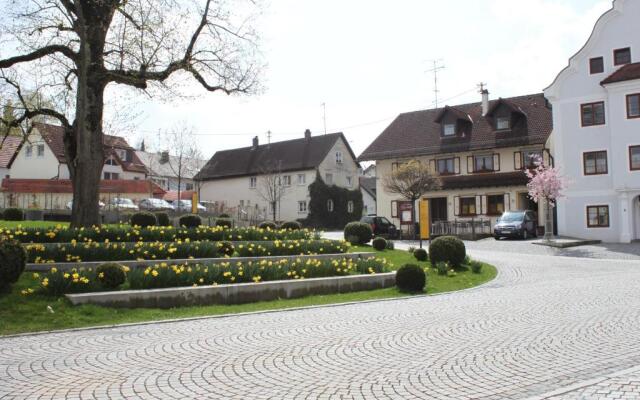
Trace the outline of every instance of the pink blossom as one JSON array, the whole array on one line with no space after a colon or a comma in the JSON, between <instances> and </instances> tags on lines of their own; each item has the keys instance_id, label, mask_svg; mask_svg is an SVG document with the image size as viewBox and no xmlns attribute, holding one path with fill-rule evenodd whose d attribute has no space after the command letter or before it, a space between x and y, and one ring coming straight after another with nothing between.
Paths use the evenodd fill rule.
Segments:
<instances>
[{"instance_id":1,"label":"pink blossom","mask_svg":"<svg viewBox=\"0 0 640 400\"><path fill-rule=\"evenodd\" d=\"M537 168L530 170L524 170L529 180L527 187L529 191L529 196L537 203L547 201L553 206L558 198L562 197L562 191L566 188L567 184L565 178L561 176L558 169L549 166L545 166L539 156L533 161Z\"/></svg>"}]
</instances>

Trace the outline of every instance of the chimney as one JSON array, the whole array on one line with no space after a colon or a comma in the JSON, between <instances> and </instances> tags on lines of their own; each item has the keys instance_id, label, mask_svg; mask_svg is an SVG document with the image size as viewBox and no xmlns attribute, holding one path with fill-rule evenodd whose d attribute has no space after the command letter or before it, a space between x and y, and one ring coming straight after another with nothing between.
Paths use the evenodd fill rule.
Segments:
<instances>
[{"instance_id":1,"label":"chimney","mask_svg":"<svg viewBox=\"0 0 640 400\"><path fill-rule=\"evenodd\" d=\"M486 116L489 110L489 92L488 90L483 88L480 92L482 96L482 116Z\"/></svg>"},{"instance_id":2,"label":"chimney","mask_svg":"<svg viewBox=\"0 0 640 400\"><path fill-rule=\"evenodd\" d=\"M165 164L165 163L169 162L169 155L168 151L162 151L161 154L160 158L160 162L161 164Z\"/></svg>"},{"instance_id":3,"label":"chimney","mask_svg":"<svg viewBox=\"0 0 640 400\"><path fill-rule=\"evenodd\" d=\"M311 137L311 131L308 129L306 129L304 133L305 140L306 139L310 139Z\"/></svg>"},{"instance_id":4,"label":"chimney","mask_svg":"<svg viewBox=\"0 0 640 400\"><path fill-rule=\"evenodd\" d=\"M253 143L252 148L255 149L259 146L259 140L258 136L255 136L253 139Z\"/></svg>"}]
</instances>

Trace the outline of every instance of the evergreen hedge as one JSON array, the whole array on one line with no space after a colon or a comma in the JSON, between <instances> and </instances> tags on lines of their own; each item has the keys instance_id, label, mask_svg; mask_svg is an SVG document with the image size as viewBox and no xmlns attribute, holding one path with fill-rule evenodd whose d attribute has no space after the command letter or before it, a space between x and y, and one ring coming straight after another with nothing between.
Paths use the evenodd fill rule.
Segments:
<instances>
[{"instance_id":1,"label":"evergreen hedge","mask_svg":"<svg viewBox=\"0 0 640 400\"><path fill-rule=\"evenodd\" d=\"M327 185L317 172L315 181L309 187L309 193L310 197L309 206L309 213L304 225L316 228L333 229L342 229L350 222L355 221L359 221L362 216L363 206L362 194L359 189L351 190L333 185ZM348 205L349 201L353 201L353 208L352 212L348 212ZM330 211L328 205L330 199L333 203L333 210Z\"/></svg>"}]
</instances>

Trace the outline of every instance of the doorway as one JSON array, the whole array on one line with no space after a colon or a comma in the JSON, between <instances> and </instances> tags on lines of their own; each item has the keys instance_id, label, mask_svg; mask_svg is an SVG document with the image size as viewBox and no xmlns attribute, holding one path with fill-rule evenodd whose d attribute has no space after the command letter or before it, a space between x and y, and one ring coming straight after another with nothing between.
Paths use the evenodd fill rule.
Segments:
<instances>
[{"instance_id":1,"label":"doorway","mask_svg":"<svg viewBox=\"0 0 640 400\"><path fill-rule=\"evenodd\" d=\"M445 198L435 198L429 199L430 204L430 215L431 223L442 221L447 221L448 219L447 204L448 200L445 196Z\"/></svg>"},{"instance_id":2,"label":"doorway","mask_svg":"<svg viewBox=\"0 0 640 400\"><path fill-rule=\"evenodd\" d=\"M528 210L536 212L537 215L538 211L538 204L529 196L527 192L520 192L522 193L518 193L518 203L517 205L519 210L523 211Z\"/></svg>"}]
</instances>

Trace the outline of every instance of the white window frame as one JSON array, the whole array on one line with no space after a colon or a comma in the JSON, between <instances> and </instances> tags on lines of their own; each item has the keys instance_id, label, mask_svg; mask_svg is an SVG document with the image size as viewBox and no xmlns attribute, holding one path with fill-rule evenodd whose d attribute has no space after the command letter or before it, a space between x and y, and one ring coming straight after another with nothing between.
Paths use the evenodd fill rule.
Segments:
<instances>
[{"instance_id":1,"label":"white window frame","mask_svg":"<svg viewBox=\"0 0 640 400\"><path fill-rule=\"evenodd\" d=\"M305 200L301 201L298 201L298 213L307 213L307 201Z\"/></svg>"},{"instance_id":2,"label":"white window frame","mask_svg":"<svg viewBox=\"0 0 640 400\"><path fill-rule=\"evenodd\" d=\"M343 162L342 152L340 151L335 152L336 164L342 164Z\"/></svg>"},{"instance_id":3,"label":"white window frame","mask_svg":"<svg viewBox=\"0 0 640 400\"><path fill-rule=\"evenodd\" d=\"M444 124L443 131L443 136L447 137L456 135L456 125L454 122L453 124L449 123L450 124Z\"/></svg>"},{"instance_id":4,"label":"white window frame","mask_svg":"<svg viewBox=\"0 0 640 400\"><path fill-rule=\"evenodd\" d=\"M37 153L37 157L42 158L44 157L45 153L45 147L44 143L43 143L36 145Z\"/></svg>"},{"instance_id":5,"label":"white window frame","mask_svg":"<svg viewBox=\"0 0 640 400\"><path fill-rule=\"evenodd\" d=\"M33 145L27 145L25 148L25 156L28 158L32 157L33 153Z\"/></svg>"},{"instance_id":6,"label":"white window frame","mask_svg":"<svg viewBox=\"0 0 640 400\"><path fill-rule=\"evenodd\" d=\"M511 119L508 117L497 117L496 120L496 129L499 130L507 130L511 129ZM501 123L506 123L506 126L501 126Z\"/></svg>"},{"instance_id":7,"label":"white window frame","mask_svg":"<svg viewBox=\"0 0 640 400\"><path fill-rule=\"evenodd\" d=\"M291 175L284 175L283 178L284 186L291 186Z\"/></svg>"},{"instance_id":8,"label":"white window frame","mask_svg":"<svg viewBox=\"0 0 640 400\"><path fill-rule=\"evenodd\" d=\"M347 212L349 213L353 213L354 211L354 202L350 200L350 201L347 202Z\"/></svg>"},{"instance_id":9,"label":"white window frame","mask_svg":"<svg viewBox=\"0 0 640 400\"><path fill-rule=\"evenodd\" d=\"M352 187L353 183L353 177L351 176L347 176L346 178L346 182L348 187Z\"/></svg>"},{"instance_id":10,"label":"white window frame","mask_svg":"<svg viewBox=\"0 0 640 400\"><path fill-rule=\"evenodd\" d=\"M297 179L298 185L305 185L306 183L306 174L302 173L303 174L297 174Z\"/></svg>"},{"instance_id":11,"label":"white window frame","mask_svg":"<svg viewBox=\"0 0 640 400\"><path fill-rule=\"evenodd\" d=\"M327 202L327 208L328 212L333 212L334 210L334 203L332 199L328 199Z\"/></svg>"},{"instance_id":12,"label":"white window frame","mask_svg":"<svg viewBox=\"0 0 640 400\"><path fill-rule=\"evenodd\" d=\"M251 189L255 189L257 186L257 177L253 176L254 177L250 177L250 187Z\"/></svg>"},{"instance_id":13,"label":"white window frame","mask_svg":"<svg viewBox=\"0 0 640 400\"><path fill-rule=\"evenodd\" d=\"M325 176L325 183L328 185L333 185L334 183L333 178L333 174L331 173L326 173Z\"/></svg>"}]
</instances>

